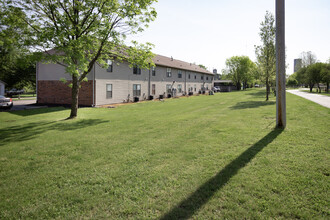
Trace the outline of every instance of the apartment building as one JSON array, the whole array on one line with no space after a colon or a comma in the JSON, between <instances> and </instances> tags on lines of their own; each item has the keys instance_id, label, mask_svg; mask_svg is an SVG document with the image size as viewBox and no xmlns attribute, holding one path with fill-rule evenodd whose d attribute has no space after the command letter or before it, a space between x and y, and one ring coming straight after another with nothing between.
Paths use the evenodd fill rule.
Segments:
<instances>
[{"instance_id":1,"label":"apartment building","mask_svg":"<svg viewBox=\"0 0 330 220\"><path fill-rule=\"evenodd\" d=\"M79 105L88 106L93 106L145 100L155 98L179 96L190 94L194 94L211 89L214 74L194 64L159 55L157 55L152 59L156 66L150 69L141 69L137 66L130 67L126 61L118 64L109 60L106 67L95 64L92 70L87 76L88 81L82 83L79 93ZM37 64L37 103L44 104L71 104L71 89L68 85L71 79L69 74L66 74L63 66L56 64L46 64L41 62ZM63 83L62 79L66 79L68 83Z\"/></svg>"}]
</instances>

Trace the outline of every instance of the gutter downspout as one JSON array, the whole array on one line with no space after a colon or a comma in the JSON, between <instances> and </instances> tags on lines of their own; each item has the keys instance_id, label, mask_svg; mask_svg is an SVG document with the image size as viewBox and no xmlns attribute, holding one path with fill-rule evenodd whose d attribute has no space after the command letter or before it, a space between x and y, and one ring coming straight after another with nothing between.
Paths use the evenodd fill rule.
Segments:
<instances>
[{"instance_id":1,"label":"gutter downspout","mask_svg":"<svg viewBox=\"0 0 330 220\"><path fill-rule=\"evenodd\" d=\"M150 62L149 65L149 72L148 83L148 100L150 96L150 85L151 81L150 83L151 78L150 80L151 76L151 72L150 71L151 71L150 66Z\"/></svg>"},{"instance_id":2,"label":"gutter downspout","mask_svg":"<svg viewBox=\"0 0 330 220\"><path fill-rule=\"evenodd\" d=\"M36 103L38 103L38 70L39 66L38 62L36 62Z\"/></svg>"},{"instance_id":3,"label":"gutter downspout","mask_svg":"<svg viewBox=\"0 0 330 220\"><path fill-rule=\"evenodd\" d=\"M184 88L185 95L187 95L186 86L187 72L188 71L185 71L185 75Z\"/></svg>"},{"instance_id":4,"label":"gutter downspout","mask_svg":"<svg viewBox=\"0 0 330 220\"><path fill-rule=\"evenodd\" d=\"M96 70L95 65L94 63L94 67L93 80L93 89L92 96L93 94L92 101L92 107L95 107L95 68Z\"/></svg>"}]
</instances>

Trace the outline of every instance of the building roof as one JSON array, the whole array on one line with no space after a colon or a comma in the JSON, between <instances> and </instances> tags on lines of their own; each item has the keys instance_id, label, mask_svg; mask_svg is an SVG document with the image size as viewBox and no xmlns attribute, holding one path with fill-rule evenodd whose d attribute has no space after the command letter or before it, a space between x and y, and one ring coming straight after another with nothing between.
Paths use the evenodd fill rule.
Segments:
<instances>
[{"instance_id":1,"label":"building roof","mask_svg":"<svg viewBox=\"0 0 330 220\"><path fill-rule=\"evenodd\" d=\"M208 74L210 75L214 75L213 73L195 64L190 63L164 56L160 55L156 55L153 59L153 61L155 64L155 65L174 68L191 71Z\"/></svg>"},{"instance_id":2,"label":"building roof","mask_svg":"<svg viewBox=\"0 0 330 220\"><path fill-rule=\"evenodd\" d=\"M0 83L7 84L1 80L0 79Z\"/></svg>"},{"instance_id":3,"label":"building roof","mask_svg":"<svg viewBox=\"0 0 330 220\"><path fill-rule=\"evenodd\" d=\"M155 65L161 66L174 68L191 71L207 74L214 76L213 75L215 74L195 64L186 62L184 61L178 60L168 57L156 54L154 58L153 59L153 63L154 61ZM46 52L50 54L58 53L55 49L51 49Z\"/></svg>"},{"instance_id":4,"label":"building roof","mask_svg":"<svg viewBox=\"0 0 330 220\"><path fill-rule=\"evenodd\" d=\"M215 80L214 83L232 83L232 80Z\"/></svg>"}]
</instances>

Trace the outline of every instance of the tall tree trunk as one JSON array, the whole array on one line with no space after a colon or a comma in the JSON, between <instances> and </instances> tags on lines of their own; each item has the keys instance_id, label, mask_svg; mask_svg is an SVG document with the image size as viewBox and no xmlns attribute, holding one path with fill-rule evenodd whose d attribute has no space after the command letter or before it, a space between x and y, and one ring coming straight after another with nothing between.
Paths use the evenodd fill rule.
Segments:
<instances>
[{"instance_id":1,"label":"tall tree trunk","mask_svg":"<svg viewBox=\"0 0 330 220\"><path fill-rule=\"evenodd\" d=\"M319 84L318 82L318 87L319 93L321 93L321 89Z\"/></svg>"},{"instance_id":2,"label":"tall tree trunk","mask_svg":"<svg viewBox=\"0 0 330 220\"><path fill-rule=\"evenodd\" d=\"M311 84L309 84L310 88L310 93L312 93L313 85Z\"/></svg>"},{"instance_id":3,"label":"tall tree trunk","mask_svg":"<svg viewBox=\"0 0 330 220\"><path fill-rule=\"evenodd\" d=\"M241 89L241 83L239 82L237 82L236 85L238 91L242 90Z\"/></svg>"},{"instance_id":4,"label":"tall tree trunk","mask_svg":"<svg viewBox=\"0 0 330 220\"><path fill-rule=\"evenodd\" d=\"M270 88L269 83L268 76L266 79L266 101L270 100L269 99Z\"/></svg>"},{"instance_id":5,"label":"tall tree trunk","mask_svg":"<svg viewBox=\"0 0 330 220\"><path fill-rule=\"evenodd\" d=\"M79 88L79 82L77 77L76 76L72 76L72 95L71 110L70 117L67 119L73 119L77 117L78 105Z\"/></svg>"},{"instance_id":6,"label":"tall tree trunk","mask_svg":"<svg viewBox=\"0 0 330 220\"><path fill-rule=\"evenodd\" d=\"M329 93L329 82L327 82L326 85L327 85L326 90L327 93Z\"/></svg>"}]
</instances>

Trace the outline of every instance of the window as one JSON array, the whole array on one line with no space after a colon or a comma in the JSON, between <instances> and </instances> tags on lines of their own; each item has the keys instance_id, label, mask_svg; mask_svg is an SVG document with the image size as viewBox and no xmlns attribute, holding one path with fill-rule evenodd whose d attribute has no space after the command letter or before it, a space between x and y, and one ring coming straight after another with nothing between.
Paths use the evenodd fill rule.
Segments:
<instances>
[{"instance_id":1,"label":"window","mask_svg":"<svg viewBox=\"0 0 330 220\"><path fill-rule=\"evenodd\" d=\"M156 91L156 85L154 84L152 84L152 95L155 95Z\"/></svg>"},{"instance_id":2,"label":"window","mask_svg":"<svg viewBox=\"0 0 330 220\"><path fill-rule=\"evenodd\" d=\"M155 76L156 74L156 67L154 66L152 66L152 76Z\"/></svg>"},{"instance_id":3,"label":"window","mask_svg":"<svg viewBox=\"0 0 330 220\"><path fill-rule=\"evenodd\" d=\"M167 77L171 77L172 76L171 72L171 68L167 68L167 75L166 73Z\"/></svg>"},{"instance_id":4,"label":"window","mask_svg":"<svg viewBox=\"0 0 330 220\"><path fill-rule=\"evenodd\" d=\"M178 78L182 78L182 71L180 70L178 70Z\"/></svg>"},{"instance_id":5,"label":"window","mask_svg":"<svg viewBox=\"0 0 330 220\"><path fill-rule=\"evenodd\" d=\"M196 83L194 86L194 90L196 93ZM196 75L195 74L195 76L196 76Z\"/></svg>"},{"instance_id":6,"label":"window","mask_svg":"<svg viewBox=\"0 0 330 220\"><path fill-rule=\"evenodd\" d=\"M208 76L207 75L206 80L208 80Z\"/></svg>"},{"instance_id":7,"label":"window","mask_svg":"<svg viewBox=\"0 0 330 220\"><path fill-rule=\"evenodd\" d=\"M190 79L190 74L188 74L188 79Z\"/></svg>"},{"instance_id":8,"label":"window","mask_svg":"<svg viewBox=\"0 0 330 220\"><path fill-rule=\"evenodd\" d=\"M182 93L182 85L180 84L179 83L177 87L178 93Z\"/></svg>"},{"instance_id":9,"label":"window","mask_svg":"<svg viewBox=\"0 0 330 220\"><path fill-rule=\"evenodd\" d=\"M134 65L133 68L133 74L140 75L141 75L141 70L138 65Z\"/></svg>"},{"instance_id":10,"label":"window","mask_svg":"<svg viewBox=\"0 0 330 220\"><path fill-rule=\"evenodd\" d=\"M201 80L205 79L204 78L203 74L202 76L201 74Z\"/></svg>"},{"instance_id":11,"label":"window","mask_svg":"<svg viewBox=\"0 0 330 220\"><path fill-rule=\"evenodd\" d=\"M166 87L166 92L170 94L171 92L171 84L167 84Z\"/></svg>"},{"instance_id":12,"label":"window","mask_svg":"<svg viewBox=\"0 0 330 220\"><path fill-rule=\"evenodd\" d=\"M195 74L194 78L196 79L197 77Z\"/></svg>"},{"instance_id":13,"label":"window","mask_svg":"<svg viewBox=\"0 0 330 220\"><path fill-rule=\"evenodd\" d=\"M133 97L140 96L141 94L141 84L133 84Z\"/></svg>"},{"instance_id":14,"label":"window","mask_svg":"<svg viewBox=\"0 0 330 220\"><path fill-rule=\"evenodd\" d=\"M106 84L106 98L108 99L112 98L112 84Z\"/></svg>"},{"instance_id":15,"label":"window","mask_svg":"<svg viewBox=\"0 0 330 220\"><path fill-rule=\"evenodd\" d=\"M113 70L113 61L111 60L107 60L107 64L108 68L107 67L107 72L112 72Z\"/></svg>"}]
</instances>

